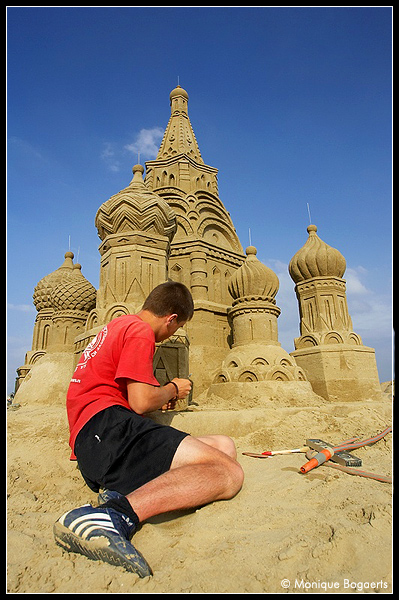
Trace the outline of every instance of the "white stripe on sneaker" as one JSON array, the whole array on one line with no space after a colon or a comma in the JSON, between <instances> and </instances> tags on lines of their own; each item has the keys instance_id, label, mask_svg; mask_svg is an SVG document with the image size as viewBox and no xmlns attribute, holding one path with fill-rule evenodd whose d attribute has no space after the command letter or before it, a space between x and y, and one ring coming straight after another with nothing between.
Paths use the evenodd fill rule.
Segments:
<instances>
[{"instance_id":1,"label":"white stripe on sneaker","mask_svg":"<svg viewBox=\"0 0 399 600\"><path fill-rule=\"evenodd\" d=\"M65 519L71 512L71 510L65 512L58 520L61 524L65 526ZM90 504L86 504L79 508L83 508L87 506L91 506Z\"/></svg>"},{"instance_id":2,"label":"white stripe on sneaker","mask_svg":"<svg viewBox=\"0 0 399 600\"><path fill-rule=\"evenodd\" d=\"M68 526L69 529L73 530L82 523L88 523L94 521L102 521L104 524L107 523L114 525L111 518L108 514L104 513L93 513L95 512L84 515L82 515L73 520Z\"/></svg>"},{"instance_id":3,"label":"white stripe on sneaker","mask_svg":"<svg viewBox=\"0 0 399 600\"><path fill-rule=\"evenodd\" d=\"M100 530L107 531L115 533L119 535L119 532L115 529L114 528L95 525L89 525L86 530L81 533L80 537L83 539L87 539L90 533L91 533L96 530L97 532L100 528Z\"/></svg>"},{"instance_id":4,"label":"white stripe on sneaker","mask_svg":"<svg viewBox=\"0 0 399 600\"><path fill-rule=\"evenodd\" d=\"M113 524L106 523L102 521L91 520L86 522L79 525L74 531L75 535L80 535L83 531L89 527L99 529L105 529L118 533L118 531L114 528Z\"/></svg>"}]
</instances>

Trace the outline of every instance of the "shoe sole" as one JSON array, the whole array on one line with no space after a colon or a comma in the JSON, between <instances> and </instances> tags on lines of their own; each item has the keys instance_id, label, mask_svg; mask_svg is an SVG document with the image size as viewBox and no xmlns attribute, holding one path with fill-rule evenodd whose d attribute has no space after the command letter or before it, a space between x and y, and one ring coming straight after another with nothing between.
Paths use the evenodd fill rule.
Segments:
<instances>
[{"instance_id":1,"label":"shoe sole","mask_svg":"<svg viewBox=\"0 0 399 600\"><path fill-rule=\"evenodd\" d=\"M58 521L54 524L53 531L55 540L57 544L67 551L78 553L83 555L92 560L100 560L108 563L114 566L121 566L126 570L137 574L142 578L153 575L152 570L142 555L135 549L133 545L123 540L117 543L122 547L119 549L110 547L110 541L106 536L93 538L89 540L85 540L79 537Z\"/></svg>"}]
</instances>

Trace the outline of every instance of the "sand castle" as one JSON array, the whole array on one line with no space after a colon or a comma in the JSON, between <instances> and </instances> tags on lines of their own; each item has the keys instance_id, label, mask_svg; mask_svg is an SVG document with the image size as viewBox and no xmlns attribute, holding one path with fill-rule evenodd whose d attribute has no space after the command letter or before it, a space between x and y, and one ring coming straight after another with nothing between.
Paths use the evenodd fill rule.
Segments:
<instances>
[{"instance_id":1,"label":"sand castle","mask_svg":"<svg viewBox=\"0 0 399 600\"><path fill-rule=\"evenodd\" d=\"M121 315L138 311L151 289L169 278L184 283L192 291L195 307L194 318L172 338L158 347L154 360L154 371L161 384L175 376L182 377L192 373L196 396L208 392L226 400L233 409L238 385L242 397L253 398L255 389L267 398L275 397L283 388L316 394L329 401L375 399L381 394L373 349L362 345L360 337L353 331L346 300L344 275L346 264L342 253L320 240L315 224L308 227L309 238L288 265L299 303L301 336L295 340L295 351L289 354L279 344L277 320L281 312L276 303L279 282L276 274L257 259L256 248L250 246L244 252L229 214L218 194L217 169L204 163L188 115L188 93L178 85L170 94L171 114L156 159L146 162L146 175L142 165L133 166L133 178L128 186L104 202L97 211L95 222L100 240L100 280L98 291L82 275L80 265L73 263L73 253L67 251L63 265L39 281L32 295L37 311L31 350L27 352L24 365L19 368L16 386L18 401L51 398L53 403L62 403L75 365L82 351L107 322Z\"/></svg>"},{"instance_id":2,"label":"sand castle","mask_svg":"<svg viewBox=\"0 0 399 600\"><path fill-rule=\"evenodd\" d=\"M97 291L84 277L71 252L67 252L61 266L38 282L33 297L37 312L32 344L18 373L16 401L22 408L9 412L9 531L8 535L9 591L13 593L280 593L283 588L305 591L335 582L338 591L391 591L391 486L323 467L304 476L297 472L304 462L304 455L276 456L262 461L242 453L298 447L313 436L335 443L358 435L362 439L383 430L392 420L389 394L378 395L378 378L373 349L365 347L352 327L345 294L345 258L318 237L314 224L308 228L309 238L289 264L299 303L300 333L292 353L283 349L278 339L278 276L258 259L254 246L243 251L228 213L218 195L217 170L203 163L187 112L188 95L180 86L171 92L171 115L157 158L146 163L146 177L142 165L133 166L133 179L126 188L105 201L97 210L96 223L100 239L100 283ZM119 567L87 561L82 555L66 553L53 543L52 526L59 515L74 506L97 501L69 457L65 396L78 357L106 321L137 310L152 287L168 278L184 282L191 290L195 301L195 317L171 339L159 346L153 361L157 381L193 372L194 402L178 411L153 413L151 417L195 435L228 434L234 437L246 479L242 491L230 502L216 502L187 514L146 522L134 537L138 547L150 561L156 577L141 579ZM384 442L358 451L366 469L386 475L391 470L392 444L390 435Z\"/></svg>"}]
</instances>

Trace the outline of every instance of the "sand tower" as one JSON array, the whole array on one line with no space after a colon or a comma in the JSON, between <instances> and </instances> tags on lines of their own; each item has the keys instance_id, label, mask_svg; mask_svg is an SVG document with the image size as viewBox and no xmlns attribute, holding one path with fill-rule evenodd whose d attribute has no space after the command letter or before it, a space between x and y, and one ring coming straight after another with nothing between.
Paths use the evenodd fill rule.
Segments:
<instances>
[{"instance_id":1,"label":"sand tower","mask_svg":"<svg viewBox=\"0 0 399 600\"><path fill-rule=\"evenodd\" d=\"M97 313L96 317L100 323L106 323L120 314L133 313L140 309L145 298L154 287L167 280L167 262L170 244L176 230L176 220L174 212L165 201L146 187L143 181L144 167L136 164L133 168L133 178L128 187L113 196L101 205L96 214L95 221L99 236L102 241L99 250L101 256L100 281L96 309Z\"/></svg>"},{"instance_id":2,"label":"sand tower","mask_svg":"<svg viewBox=\"0 0 399 600\"><path fill-rule=\"evenodd\" d=\"M289 273L296 285L295 289L299 305L301 337L295 339L295 351L291 353L300 367L304 370L315 392L328 400L364 400L379 397L381 392L378 377L374 349L364 346L359 335L353 331L352 321L348 311L345 281L343 277L346 267L345 258L337 249L333 248L320 239L315 225L310 225L307 229L309 236L305 244L292 258L289 265Z\"/></svg>"},{"instance_id":3,"label":"sand tower","mask_svg":"<svg viewBox=\"0 0 399 600\"><path fill-rule=\"evenodd\" d=\"M196 392L205 389L212 381L213 371L229 350L231 332L227 314L232 301L228 289L228 282L232 274L245 261L242 248L230 216L218 194L217 169L204 163L188 114L188 93L178 85L170 94L171 114L156 159L146 162L146 184L167 202L176 214L177 230L170 246L169 277L173 280L182 282L191 290L195 305L194 318L185 326L190 340L190 369L196 382Z\"/></svg>"},{"instance_id":4,"label":"sand tower","mask_svg":"<svg viewBox=\"0 0 399 600\"><path fill-rule=\"evenodd\" d=\"M143 181L144 167L136 164L133 168L133 178L128 186L103 203L97 211L95 222L101 242L99 250L101 256L99 288L97 292L96 304L88 315L85 330L75 341L75 352L78 357L85 347L104 325L118 316L137 312L141 307L145 298L154 287L167 280L167 265L170 243L176 229L176 220L172 209L160 197L148 190Z\"/></svg>"},{"instance_id":5,"label":"sand tower","mask_svg":"<svg viewBox=\"0 0 399 600\"><path fill-rule=\"evenodd\" d=\"M26 355L24 366L17 369L19 374L17 393L18 402L29 401L44 401L57 404L65 402L65 393L73 371L74 353L74 339L84 331L87 318L96 301L96 290L81 272L81 264L73 264L73 252L66 252L64 262L58 269L41 279L34 290L33 299L38 312L34 328L32 348Z\"/></svg>"},{"instance_id":6,"label":"sand tower","mask_svg":"<svg viewBox=\"0 0 399 600\"><path fill-rule=\"evenodd\" d=\"M233 407L239 394L253 403L254 391L252 384L256 384L257 393L261 392L267 400L278 393L282 385L288 384L283 392L298 390L302 383L311 391L304 372L296 363L295 359L284 350L278 340L277 320L280 314L275 298L279 288L278 276L269 268L256 258L256 247L250 246L246 250L247 260L232 276L229 282L229 290L233 300L229 313L233 334L233 344L216 375L209 392L221 397L229 397Z\"/></svg>"},{"instance_id":7,"label":"sand tower","mask_svg":"<svg viewBox=\"0 0 399 600\"><path fill-rule=\"evenodd\" d=\"M79 357L82 351L104 325L118 316L135 313L140 310L145 299L155 286L168 280L168 263L170 251L170 244L176 231L176 216L169 204L157 194L148 189L143 180L144 167L138 164L133 167L133 178L128 186L103 203L97 211L95 222L101 242L99 250L101 256L100 271L100 280L96 304L91 311L87 319L85 331L75 339L75 362ZM176 376L188 376L188 340L186 332L180 329L172 339L159 346L154 361L154 370L158 381L162 384Z\"/></svg>"},{"instance_id":8,"label":"sand tower","mask_svg":"<svg viewBox=\"0 0 399 600\"><path fill-rule=\"evenodd\" d=\"M256 258L257 251L255 247L249 246L246 250L247 257L245 263L233 274L229 282L229 290L233 300L229 315L232 324L233 338L232 348L223 362L222 367L216 376L215 383L234 382L279 381L306 380L303 371L297 367L295 361L281 346L278 340L278 331L277 320L281 312L276 303L275 297L279 288L279 281L277 275L269 268Z\"/></svg>"},{"instance_id":9,"label":"sand tower","mask_svg":"<svg viewBox=\"0 0 399 600\"><path fill-rule=\"evenodd\" d=\"M33 302L37 311L37 315L35 320L31 350L26 353L24 365L17 369L16 391L32 367L40 358L46 354L52 327L52 317L54 310L50 297L54 287L71 276L73 268L73 261L74 255L71 251L64 254L64 262L59 268L45 276L39 281L34 290L33 297Z\"/></svg>"}]
</instances>

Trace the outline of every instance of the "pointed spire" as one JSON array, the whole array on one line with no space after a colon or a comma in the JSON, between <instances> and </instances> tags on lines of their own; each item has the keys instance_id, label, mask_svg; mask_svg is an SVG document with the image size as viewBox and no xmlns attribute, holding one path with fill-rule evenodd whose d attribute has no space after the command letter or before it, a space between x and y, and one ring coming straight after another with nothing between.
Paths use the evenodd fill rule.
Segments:
<instances>
[{"instance_id":1,"label":"pointed spire","mask_svg":"<svg viewBox=\"0 0 399 600\"><path fill-rule=\"evenodd\" d=\"M157 160L167 159L178 155L185 154L200 164L204 164L188 115L188 93L179 85L171 91L170 95L171 115L157 156Z\"/></svg>"}]
</instances>

